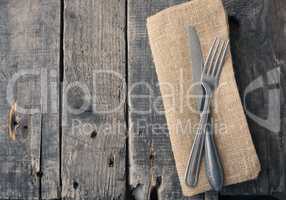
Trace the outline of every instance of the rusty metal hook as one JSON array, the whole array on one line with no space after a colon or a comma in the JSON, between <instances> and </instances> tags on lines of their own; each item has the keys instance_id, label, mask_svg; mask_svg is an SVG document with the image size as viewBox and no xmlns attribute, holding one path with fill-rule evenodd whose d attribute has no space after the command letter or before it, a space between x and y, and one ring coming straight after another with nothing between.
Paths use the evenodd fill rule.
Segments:
<instances>
[{"instance_id":1,"label":"rusty metal hook","mask_svg":"<svg viewBox=\"0 0 286 200\"><path fill-rule=\"evenodd\" d=\"M9 136L12 140L16 140L16 130L18 126L18 123L16 119L16 102L13 102L10 109L8 119L8 130Z\"/></svg>"}]
</instances>

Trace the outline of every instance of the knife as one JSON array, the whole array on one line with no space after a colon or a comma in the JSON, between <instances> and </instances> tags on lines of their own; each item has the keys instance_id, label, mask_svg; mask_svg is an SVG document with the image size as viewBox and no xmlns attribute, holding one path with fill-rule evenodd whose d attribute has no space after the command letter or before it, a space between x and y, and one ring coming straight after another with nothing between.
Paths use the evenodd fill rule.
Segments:
<instances>
[{"instance_id":1,"label":"knife","mask_svg":"<svg viewBox=\"0 0 286 200\"><path fill-rule=\"evenodd\" d=\"M203 68L203 56L201 51L201 47L198 35L194 27L190 26L188 29L188 43L190 51L189 52L189 58L191 58L192 68L192 75L193 93L197 97L197 111L201 112L203 101L202 103L203 97L203 89L201 85L201 76ZM191 151L187 169L185 177L186 184L194 188L197 184L199 175L201 160L203 152L205 138L205 134L197 134L194 139L193 145Z\"/></svg>"},{"instance_id":2,"label":"knife","mask_svg":"<svg viewBox=\"0 0 286 200\"><path fill-rule=\"evenodd\" d=\"M216 147L213 135L213 131L212 124L210 116L208 120L209 125L206 130L205 134L196 135L194 141L189 160L189 164L187 168L186 175L186 184L194 188L197 184L199 175L199 171L204 148L205 148L205 159L206 173L210 184L214 190L218 191L222 188L223 184L223 170ZM189 51L192 64L192 82L194 86L193 91L197 98L197 109L200 113L203 109L204 97L204 92L202 87L200 83L201 81L201 75L203 68L203 56L201 51L201 47L198 35L194 27L190 26L188 30L189 46L190 51Z\"/></svg>"}]
</instances>

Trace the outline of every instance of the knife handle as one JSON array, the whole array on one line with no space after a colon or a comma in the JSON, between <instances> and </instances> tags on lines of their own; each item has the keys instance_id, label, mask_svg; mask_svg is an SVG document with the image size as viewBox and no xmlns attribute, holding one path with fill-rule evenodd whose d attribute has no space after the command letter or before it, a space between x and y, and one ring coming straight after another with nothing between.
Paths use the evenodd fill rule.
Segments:
<instances>
[{"instance_id":1,"label":"knife handle","mask_svg":"<svg viewBox=\"0 0 286 200\"><path fill-rule=\"evenodd\" d=\"M205 132L207 124L208 119L209 105L211 97L207 95L205 97L204 107L201 113L199 127L196 134L192 147L189 160L185 177L186 183L188 186L193 187L197 186L202 157L203 151L205 144Z\"/></svg>"},{"instance_id":2,"label":"knife handle","mask_svg":"<svg viewBox=\"0 0 286 200\"><path fill-rule=\"evenodd\" d=\"M194 187L197 185L199 174L200 168L204 146L205 140L205 135L202 130L201 132L197 132L197 133L194 140L190 156L186 173L185 179L188 186Z\"/></svg>"},{"instance_id":3,"label":"knife handle","mask_svg":"<svg viewBox=\"0 0 286 200\"><path fill-rule=\"evenodd\" d=\"M206 126L205 141L205 167L207 176L209 183L211 186L215 191L219 191L222 189L224 180L223 168L221 162L218 152L215 142L215 138L214 137L212 124L211 120L207 120L209 121L207 128Z\"/></svg>"}]
</instances>

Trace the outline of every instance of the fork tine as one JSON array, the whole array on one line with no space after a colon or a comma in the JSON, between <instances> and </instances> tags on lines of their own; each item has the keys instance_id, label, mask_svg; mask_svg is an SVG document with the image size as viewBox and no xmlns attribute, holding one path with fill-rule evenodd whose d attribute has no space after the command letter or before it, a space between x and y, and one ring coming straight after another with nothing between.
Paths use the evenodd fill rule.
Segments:
<instances>
[{"instance_id":1,"label":"fork tine","mask_svg":"<svg viewBox=\"0 0 286 200\"><path fill-rule=\"evenodd\" d=\"M219 66L217 71L215 75L216 78L218 78L221 72L224 60L225 60L226 55L229 44L229 40L228 39L225 43L224 41L224 49L223 54L220 58L220 61L218 66Z\"/></svg>"},{"instance_id":2,"label":"fork tine","mask_svg":"<svg viewBox=\"0 0 286 200\"><path fill-rule=\"evenodd\" d=\"M217 55L217 52L220 45L220 40L217 38L216 37L217 41L215 45L213 53L212 51L212 56L211 56L209 65L207 73L209 76L211 72L212 71L214 66L213 63Z\"/></svg>"},{"instance_id":3,"label":"fork tine","mask_svg":"<svg viewBox=\"0 0 286 200\"><path fill-rule=\"evenodd\" d=\"M221 56L223 52L224 46L224 41L220 40L219 42L219 46L218 47L215 55L216 57L215 56L215 61L213 65L212 70L210 73L211 76L214 76L216 71L217 71L218 67L219 67L218 62L219 61Z\"/></svg>"},{"instance_id":4,"label":"fork tine","mask_svg":"<svg viewBox=\"0 0 286 200\"><path fill-rule=\"evenodd\" d=\"M211 50L210 48L208 55L206 59L206 61L204 65L203 74L206 74L210 65L209 64L210 59L212 54L213 54L213 52L215 45L217 42L218 38L215 38L215 39L212 44L211 46Z\"/></svg>"}]
</instances>

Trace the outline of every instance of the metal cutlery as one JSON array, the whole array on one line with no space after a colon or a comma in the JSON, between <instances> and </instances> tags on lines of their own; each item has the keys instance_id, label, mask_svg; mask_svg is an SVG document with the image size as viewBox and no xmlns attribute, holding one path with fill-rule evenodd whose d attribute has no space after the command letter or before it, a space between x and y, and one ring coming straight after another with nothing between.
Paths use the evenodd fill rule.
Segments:
<instances>
[{"instance_id":1,"label":"metal cutlery","mask_svg":"<svg viewBox=\"0 0 286 200\"><path fill-rule=\"evenodd\" d=\"M201 112L202 111L203 99L204 92L202 87L201 84L201 77L203 69L204 62L203 57L203 55L201 51L201 47L198 35L194 27L190 26L188 30L189 47L190 51L189 50L192 66L192 74L193 94L196 95L197 99L197 111Z\"/></svg>"},{"instance_id":2,"label":"metal cutlery","mask_svg":"<svg viewBox=\"0 0 286 200\"><path fill-rule=\"evenodd\" d=\"M201 82L203 87L205 91L204 106L202 111L200 115L200 125L196 135L194 141L192 148L186 175L186 181L188 185L194 187L197 185L200 165L203 151L205 144L206 146L206 168L209 181L212 186L215 190L219 190L222 186L223 182L223 172L215 145L211 127L206 129L207 122L210 121L208 117L209 107L210 101L216 88L218 84L221 71L228 46L228 41L223 41L216 38L212 46L206 61L202 75ZM207 135L207 140L205 140ZM207 131L207 134L204 133Z\"/></svg>"},{"instance_id":3,"label":"metal cutlery","mask_svg":"<svg viewBox=\"0 0 286 200\"><path fill-rule=\"evenodd\" d=\"M190 52L189 50L192 66L192 84L193 86L192 91L193 93L196 97L197 102L197 106L196 111L201 112L203 107L203 103L204 97L203 99L204 92L201 83L201 77L203 69L204 62L203 60L203 56L201 51L201 47L198 35L194 27L190 26L188 29L188 37L189 41L188 41ZM190 163L187 168L185 178L187 185L194 186L195 186L198 180L199 172L199 166L194 164L196 164L196 163L189 161ZM203 155L199 155L198 158L198 163L200 163L202 156Z\"/></svg>"},{"instance_id":4,"label":"metal cutlery","mask_svg":"<svg viewBox=\"0 0 286 200\"><path fill-rule=\"evenodd\" d=\"M202 77L202 86L204 87L206 94L205 99L204 111L206 114L201 116L201 122L202 127L201 131L204 131L206 135L205 142L205 151L206 171L209 182L213 189L217 191L221 190L223 186L223 170L218 153L215 143L214 138L213 131L212 127L207 127L207 121L209 110L210 101L212 97L214 92L218 85L221 71L224 61L229 43L229 41L224 41L216 39L213 44L205 64ZM207 118L202 120L202 117Z\"/></svg>"},{"instance_id":5,"label":"metal cutlery","mask_svg":"<svg viewBox=\"0 0 286 200\"><path fill-rule=\"evenodd\" d=\"M208 125L206 128L205 135L205 147L204 145L205 153L205 167L206 173L209 183L213 189L214 190L218 192L222 189L224 182L224 173L219 154L216 145L214 135L212 119L209 115L208 120Z\"/></svg>"},{"instance_id":6,"label":"metal cutlery","mask_svg":"<svg viewBox=\"0 0 286 200\"><path fill-rule=\"evenodd\" d=\"M203 111L201 114L200 125L197 134L199 134L203 131L205 130L207 123L207 117L208 117L210 101L213 96L213 94L218 85L221 71L226 53L228 46L229 42L227 41L223 41L217 38L216 38L212 46L203 69L202 78L201 82L204 89L206 93L205 96L205 101Z\"/></svg>"}]
</instances>

